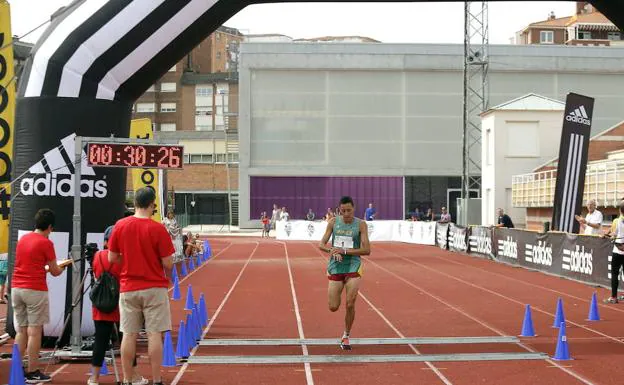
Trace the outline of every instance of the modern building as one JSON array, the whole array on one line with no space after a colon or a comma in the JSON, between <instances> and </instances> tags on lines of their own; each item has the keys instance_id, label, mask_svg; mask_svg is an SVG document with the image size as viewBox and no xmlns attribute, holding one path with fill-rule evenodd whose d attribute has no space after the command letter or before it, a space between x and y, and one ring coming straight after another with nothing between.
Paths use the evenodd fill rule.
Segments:
<instances>
[{"instance_id":1,"label":"modern building","mask_svg":"<svg viewBox=\"0 0 624 385\"><path fill-rule=\"evenodd\" d=\"M528 94L494 107L481 114L482 124L482 177L481 181L482 197L482 225L492 225L497 224L496 209L501 208L512 218L516 227L523 228L526 223L526 209L513 207L512 198L512 175L521 174L533 169L551 160L558 155L565 103L535 94Z\"/></svg>"},{"instance_id":2,"label":"modern building","mask_svg":"<svg viewBox=\"0 0 624 385\"><path fill-rule=\"evenodd\" d=\"M576 1L576 13L570 16L557 18L552 11L546 20L532 23L516 34L516 44L569 45L598 46L624 45L624 37L622 32L590 3L583 1Z\"/></svg>"},{"instance_id":3,"label":"modern building","mask_svg":"<svg viewBox=\"0 0 624 385\"><path fill-rule=\"evenodd\" d=\"M432 208L438 213L441 206L448 206L453 215L455 198L460 195L462 168L463 46L430 44L260 43L241 43L239 118L240 161L239 168L240 222L241 227L258 227L259 212L270 210L273 203L289 206L292 218L302 218L309 205L317 212L335 206L340 194L356 194L361 212L370 201L379 208L381 219L398 219L416 207L420 209ZM564 100L569 91L596 97L593 122L594 133L621 121L624 98L620 92L624 87L624 48L544 45L494 45L490 47L489 82L489 106L495 106L530 93L556 100Z\"/></svg>"}]
</instances>

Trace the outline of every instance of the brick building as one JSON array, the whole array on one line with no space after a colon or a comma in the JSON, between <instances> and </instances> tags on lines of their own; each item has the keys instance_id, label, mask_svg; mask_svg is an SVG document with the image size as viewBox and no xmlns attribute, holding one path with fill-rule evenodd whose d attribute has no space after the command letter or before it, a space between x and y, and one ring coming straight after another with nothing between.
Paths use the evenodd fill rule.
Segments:
<instances>
[{"instance_id":1,"label":"brick building","mask_svg":"<svg viewBox=\"0 0 624 385\"><path fill-rule=\"evenodd\" d=\"M574 45L595 46L607 46L624 44L622 32L608 19L588 2L581 1L577 1L575 15L557 18L553 11L546 20L532 23L516 34L516 44Z\"/></svg>"},{"instance_id":2,"label":"brick building","mask_svg":"<svg viewBox=\"0 0 624 385\"><path fill-rule=\"evenodd\" d=\"M156 138L176 140L185 147L185 170L167 172L167 185L171 203L181 224L229 224L230 199L232 199L232 223L236 224L238 217L237 211L238 173L238 137L237 133L238 97L238 46L244 37L237 29L220 27L173 67L136 101L132 118L150 118ZM129 173L127 183L128 198L132 197L131 177Z\"/></svg>"}]
</instances>

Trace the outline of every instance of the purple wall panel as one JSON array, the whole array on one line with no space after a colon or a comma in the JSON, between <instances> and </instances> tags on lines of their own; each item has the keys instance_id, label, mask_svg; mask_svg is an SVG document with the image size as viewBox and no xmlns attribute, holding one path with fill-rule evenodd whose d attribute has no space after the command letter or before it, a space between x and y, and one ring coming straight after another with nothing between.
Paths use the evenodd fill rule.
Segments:
<instances>
[{"instance_id":1,"label":"purple wall panel","mask_svg":"<svg viewBox=\"0 0 624 385\"><path fill-rule=\"evenodd\" d=\"M287 207L292 219L304 219L308 209L312 208L316 215L317 219L324 215L328 207L335 208L341 196L346 195L352 196L356 205L356 216L363 218L365 209L371 201L378 211L378 219L402 219L404 215L403 210L403 186L402 177L265 177L251 176L250 181L250 209L251 219L257 219L262 211L266 211L267 215L271 215L273 203Z\"/></svg>"}]
</instances>

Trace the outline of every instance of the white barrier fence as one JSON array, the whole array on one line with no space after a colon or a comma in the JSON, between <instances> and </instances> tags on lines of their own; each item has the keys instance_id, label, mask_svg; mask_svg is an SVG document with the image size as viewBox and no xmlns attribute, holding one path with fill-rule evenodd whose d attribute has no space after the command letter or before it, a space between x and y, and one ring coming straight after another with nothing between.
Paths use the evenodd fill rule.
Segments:
<instances>
[{"instance_id":1,"label":"white barrier fence","mask_svg":"<svg viewBox=\"0 0 624 385\"><path fill-rule=\"evenodd\" d=\"M370 241L380 241L399 242L428 245L436 245L436 222L420 222L393 220L385 221L373 221L367 222ZM297 220L293 221L277 221L276 226L277 235L275 239L282 240L313 241L320 241L326 229L327 222L323 221L312 221Z\"/></svg>"}]
</instances>

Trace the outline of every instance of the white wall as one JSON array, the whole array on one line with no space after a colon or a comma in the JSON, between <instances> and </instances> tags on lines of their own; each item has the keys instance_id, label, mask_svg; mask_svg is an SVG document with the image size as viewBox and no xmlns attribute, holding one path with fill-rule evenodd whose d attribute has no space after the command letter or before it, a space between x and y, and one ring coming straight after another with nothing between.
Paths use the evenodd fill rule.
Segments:
<instances>
[{"instance_id":1,"label":"white wall","mask_svg":"<svg viewBox=\"0 0 624 385\"><path fill-rule=\"evenodd\" d=\"M522 208L514 208L510 205L512 176L531 172L537 167L558 156L563 120L563 111L511 111L499 110L486 115L482 121L482 142L484 146L482 153L483 174L482 191L485 198L482 207L482 224L489 225L496 223L496 208L501 207L511 217L516 227L524 227L526 223L526 210ZM491 163L487 164L487 151L485 147L486 142L493 157ZM486 139L488 130L490 130L489 144ZM489 200L487 189L491 191ZM530 132L534 130L536 135Z\"/></svg>"}]
</instances>

